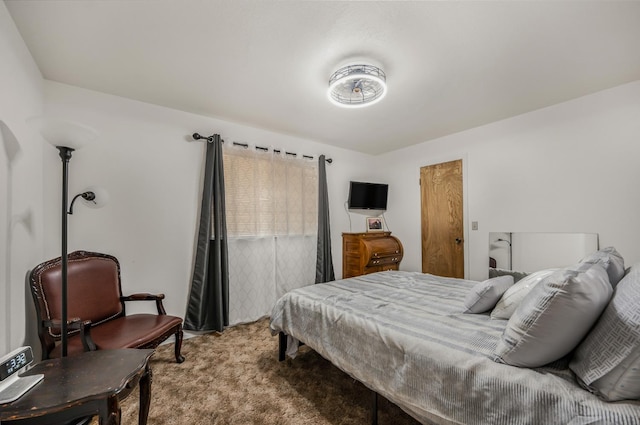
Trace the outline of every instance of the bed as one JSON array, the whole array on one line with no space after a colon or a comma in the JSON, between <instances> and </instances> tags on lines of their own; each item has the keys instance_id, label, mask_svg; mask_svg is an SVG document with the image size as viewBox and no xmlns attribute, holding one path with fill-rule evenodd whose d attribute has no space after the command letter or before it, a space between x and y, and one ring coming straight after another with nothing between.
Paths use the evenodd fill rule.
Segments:
<instances>
[{"instance_id":1,"label":"bed","mask_svg":"<svg viewBox=\"0 0 640 425\"><path fill-rule=\"evenodd\" d=\"M477 282L436 276L414 272L387 271L301 288L290 292L277 301L271 316L270 327L273 334L287 335L290 342L287 354L294 357L297 341L306 344L340 369L372 390L391 401L423 424L546 424L640 424L640 401L606 402L580 387L570 369L568 356L541 367L531 368L517 367L495 362L494 351L509 321L491 319L489 314L464 314L464 299Z\"/></svg>"}]
</instances>

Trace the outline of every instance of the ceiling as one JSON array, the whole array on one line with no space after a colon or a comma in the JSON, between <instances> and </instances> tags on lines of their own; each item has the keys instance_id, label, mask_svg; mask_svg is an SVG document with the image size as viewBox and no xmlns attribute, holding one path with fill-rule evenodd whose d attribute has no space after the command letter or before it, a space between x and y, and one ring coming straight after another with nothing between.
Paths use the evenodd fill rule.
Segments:
<instances>
[{"instance_id":1,"label":"ceiling","mask_svg":"<svg viewBox=\"0 0 640 425\"><path fill-rule=\"evenodd\" d=\"M596 1L394 1L158 0L28 1L4 0L7 7L45 79L296 136L365 153L378 154L412 145L640 79L640 2ZM326 95L329 76L340 66L362 62L380 66L387 74L388 96L381 102L368 108L348 109L332 106Z\"/></svg>"}]
</instances>

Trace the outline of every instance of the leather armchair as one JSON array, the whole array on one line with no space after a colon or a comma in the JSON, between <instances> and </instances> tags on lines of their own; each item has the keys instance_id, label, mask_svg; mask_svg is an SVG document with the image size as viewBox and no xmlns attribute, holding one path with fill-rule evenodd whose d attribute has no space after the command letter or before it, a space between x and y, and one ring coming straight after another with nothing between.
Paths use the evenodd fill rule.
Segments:
<instances>
[{"instance_id":1,"label":"leather armchair","mask_svg":"<svg viewBox=\"0 0 640 425\"><path fill-rule=\"evenodd\" d=\"M68 255L68 318L68 356L97 349L140 348L155 348L170 336L175 334L175 354L176 362L180 363L184 361L181 351L183 335L181 318L166 314L163 304L164 295L138 294L122 296L119 260L110 255L85 251L76 251ZM44 359L60 357L61 349L59 342L61 338L61 257L37 265L30 273L30 288L34 300L39 323L38 330ZM126 314L125 302L155 301L157 314Z\"/></svg>"}]
</instances>

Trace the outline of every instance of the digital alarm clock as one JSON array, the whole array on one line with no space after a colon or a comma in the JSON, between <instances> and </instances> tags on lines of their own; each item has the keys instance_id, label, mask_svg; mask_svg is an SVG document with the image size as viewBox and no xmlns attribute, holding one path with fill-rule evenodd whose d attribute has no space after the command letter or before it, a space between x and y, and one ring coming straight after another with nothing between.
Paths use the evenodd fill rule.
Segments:
<instances>
[{"instance_id":1,"label":"digital alarm clock","mask_svg":"<svg viewBox=\"0 0 640 425\"><path fill-rule=\"evenodd\" d=\"M0 381L4 380L24 367L30 364L33 360L33 355L31 347L22 347L8 354L6 357L2 358L2 362L0 366Z\"/></svg>"},{"instance_id":2,"label":"digital alarm clock","mask_svg":"<svg viewBox=\"0 0 640 425\"><path fill-rule=\"evenodd\" d=\"M4 356L0 360L0 404L8 403L14 401L19 398L44 378L44 374L21 377L17 374L33 362L33 354L30 346L25 346L17 349Z\"/></svg>"}]
</instances>

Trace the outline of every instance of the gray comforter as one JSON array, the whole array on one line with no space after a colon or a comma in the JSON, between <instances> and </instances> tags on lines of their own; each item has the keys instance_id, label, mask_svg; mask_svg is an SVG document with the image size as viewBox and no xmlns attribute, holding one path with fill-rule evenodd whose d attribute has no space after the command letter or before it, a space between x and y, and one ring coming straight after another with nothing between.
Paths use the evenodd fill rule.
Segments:
<instances>
[{"instance_id":1,"label":"gray comforter","mask_svg":"<svg viewBox=\"0 0 640 425\"><path fill-rule=\"evenodd\" d=\"M640 401L606 403L579 387L564 360L541 368L526 369L493 362L493 351L507 322L503 320L492 320L488 314L463 314L463 300L469 290L476 282L439 277L420 273L392 271L379 273L301 288L287 293L274 305L270 325L273 334L282 332L305 343L346 373L393 402L421 422L428 424L546 424L640 424Z\"/></svg>"}]
</instances>

